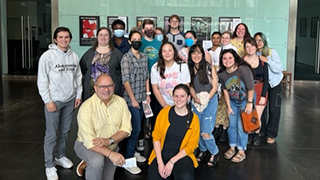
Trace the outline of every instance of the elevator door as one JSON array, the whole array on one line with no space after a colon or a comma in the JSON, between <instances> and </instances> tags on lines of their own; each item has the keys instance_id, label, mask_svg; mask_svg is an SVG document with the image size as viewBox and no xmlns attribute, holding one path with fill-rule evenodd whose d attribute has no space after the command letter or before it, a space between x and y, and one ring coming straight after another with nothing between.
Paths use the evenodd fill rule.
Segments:
<instances>
[{"instance_id":1,"label":"elevator door","mask_svg":"<svg viewBox=\"0 0 320 180\"><path fill-rule=\"evenodd\" d=\"M37 74L37 70L38 62L40 56L47 48L51 40L51 11L50 0L43 1L33 0L7 0L7 28L8 50L8 70L9 74L20 75L33 75Z\"/></svg>"}]
</instances>

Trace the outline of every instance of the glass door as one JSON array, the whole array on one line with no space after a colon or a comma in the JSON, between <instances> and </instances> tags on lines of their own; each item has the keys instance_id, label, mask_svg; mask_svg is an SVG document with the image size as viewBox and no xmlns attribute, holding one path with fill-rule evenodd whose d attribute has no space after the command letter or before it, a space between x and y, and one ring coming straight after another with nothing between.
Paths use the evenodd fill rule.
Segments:
<instances>
[{"instance_id":1,"label":"glass door","mask_svg":"<svg viewBox=\"0 0 320 180\"><path fill-rule=\"evenodd\" d=\"M43 1L33 0L7 0L7 28L8 50L8 66L9 74L20 75L33 75L37 74L37 70L38 62L40 56L47 48L51 40L51 9L50 0Z\"/></svg>"},{"instance_id":2,"label":"glass door","mask_svg":"<svg viewBox=\"0 0 320 180\"><path fill-rule=\"evenodd\" d=\"M320 39L319 35L320 31L319 23L320 17L319 8L320 10L320 1L314 0L308 1L298 1L298 11L296 41L296 49L295 72L295 80L303 80L320 81Z\"/></svg>"}]
</instances>

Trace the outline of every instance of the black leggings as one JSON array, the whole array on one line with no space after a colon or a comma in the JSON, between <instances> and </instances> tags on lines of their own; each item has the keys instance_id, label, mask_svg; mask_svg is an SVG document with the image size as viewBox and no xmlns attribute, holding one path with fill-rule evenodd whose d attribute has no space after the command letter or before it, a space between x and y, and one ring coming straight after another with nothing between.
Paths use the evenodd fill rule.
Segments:
<instances>
[{"instance_id":1,"label":"black leggings","mask_svg":"<svg viewBox=\"0 0 320 180\"><path fill-rule=\"evenodd\" d=\"M166 180L170 180L172 177L173 176L175 180L194 180L194 165L190 157L189 156L185 156L185 157L179 160L175 163L171 174ZM163 180L158 171L158 168L157 159L155 158L150 165L148 169L147 179L150 180ZM166 163L176 154L166 153L162 152L162 156L164 164L166 165Z\"/></svg>"}]
</instances>

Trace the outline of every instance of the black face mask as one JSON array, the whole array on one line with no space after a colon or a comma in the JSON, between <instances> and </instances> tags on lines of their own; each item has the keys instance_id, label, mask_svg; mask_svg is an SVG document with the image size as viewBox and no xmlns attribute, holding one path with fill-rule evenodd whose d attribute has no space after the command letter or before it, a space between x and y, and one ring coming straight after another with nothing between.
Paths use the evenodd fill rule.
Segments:
<instances>
[{"instance_id":1,"label":"black face mask","mask_svg":"<svg viewBox=\"0 0 320 180\"><path fill-rule=\"evenodd\" d=\"M154 33L154 30L145 30L144 34L148 37L150 38L153 37Z\"/></svg>"},{"instance_id":2,"label":"black face mask","mask_svg":"<svg viewBox=\"0 0 320 180\"><path fill-rule=\"evenodd\" d=\"M131 45L135 50L137 50L142 46L142 42L140 41L133 41L132 40Z\"/></svg>"}]
</instances>

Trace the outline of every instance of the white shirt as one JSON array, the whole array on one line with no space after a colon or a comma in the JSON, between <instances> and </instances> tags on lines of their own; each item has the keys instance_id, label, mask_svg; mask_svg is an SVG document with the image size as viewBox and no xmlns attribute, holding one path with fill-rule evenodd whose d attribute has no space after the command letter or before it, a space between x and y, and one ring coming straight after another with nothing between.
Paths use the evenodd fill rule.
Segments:
<instances>
[{"instance_id":1,"label":"white shirt","mask_svg":"<svg viewBox=\"0 0 320 180\"><path fill-rule=\"evenodd\" d=\"M167 105L174 105L173 99L173 95L172 93L175 86L181 83L184 84L190 83L190 75L189 70L187 64L183 63L178 65L175 61L174 64L169 68L167 68L166 66L164 74L165 78L164 80L160 75L160 71L157 67L157 63L154 64L151 69L151 84L158 84L159 89ZM180 68L181 65L181 70Z\"/></svg>"}]
</instances>

